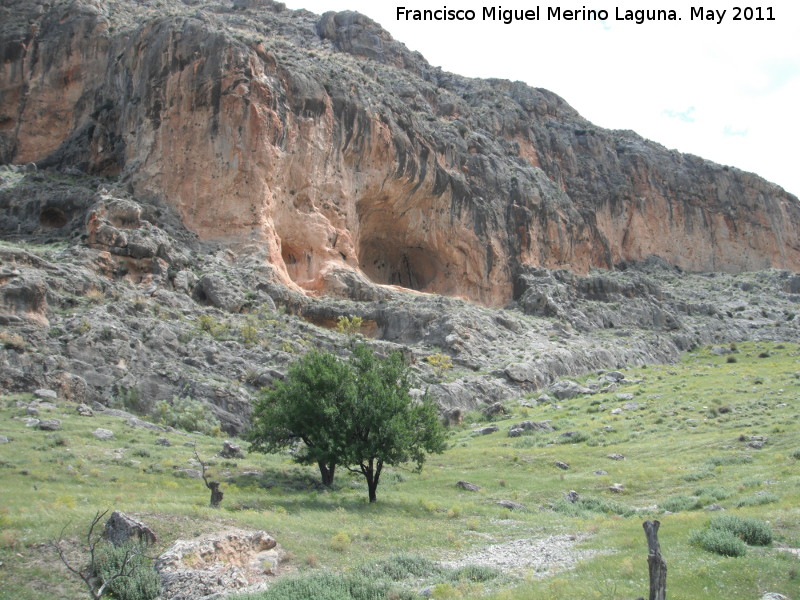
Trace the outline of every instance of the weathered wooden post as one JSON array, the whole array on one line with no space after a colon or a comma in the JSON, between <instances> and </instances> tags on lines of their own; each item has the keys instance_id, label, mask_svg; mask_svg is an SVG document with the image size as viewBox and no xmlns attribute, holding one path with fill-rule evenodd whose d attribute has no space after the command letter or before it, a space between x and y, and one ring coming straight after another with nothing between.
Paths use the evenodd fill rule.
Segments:
<instances>
[{"instance_id":1,"label":"weathered wooden post","mask_svg":"<svg viewBox=\"0 0 800 600\"><path fill-rule=\"evenodd\" d=\"M660 522L656 521L645 521L643 524L647 540L648 548L648 560L650 585L649 600L666 600L666 586L667 566L662 556L657 536Z\"/></svg>"},{"instance_id":2,"label":"weathered wooden post","mask_svg":"<svg viewBox=\"0 0 800 600\"><path fill-rule=\"evenodd\" d=\"M209 481L206 476L206 466L200 457L195 447L194 452L196 459L200 465L202 470L201 476L206 486L211 491L210 502L210 507L214 508L218 508L223 498L224 494L219 488L221 482L213 481Z\"/></svg>"}]
</instances>

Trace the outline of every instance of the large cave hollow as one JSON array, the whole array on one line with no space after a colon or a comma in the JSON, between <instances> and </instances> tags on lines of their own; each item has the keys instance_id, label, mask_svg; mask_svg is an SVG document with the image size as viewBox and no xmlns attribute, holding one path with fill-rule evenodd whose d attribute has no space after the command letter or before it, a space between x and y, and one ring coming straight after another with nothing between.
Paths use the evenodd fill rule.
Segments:
<instances>
[{"instance_id":1,"label":"large cave hollow","mask_svg":"<svg viewBox=\"0 0 800 600\"><path fill-rule=\"evenodd\" d=\"M359 264L362 271L375 283L394 285L419 291L433 291L435 282L443 273L443 264L432 250L418 245L410 245L398 235L381 236L377 235L361 242L359 250Z\"/></svg>"},{"instance_id":2,"label":"large cave hollow","mask_svg":"<svg viewBox=\"0 0 800 600\"><path fill-rule=\"evenodd\" d=\"M362 200L359 205L358 263L361 271L375 283L393 285L424 292L447 293L448 281L451 277L452 264L451 257L447 256L446 245L442 245L435 232L431 230L432 223L422 207L403 210L385 198L379 199Z\"/></svg>"}]
</instances>

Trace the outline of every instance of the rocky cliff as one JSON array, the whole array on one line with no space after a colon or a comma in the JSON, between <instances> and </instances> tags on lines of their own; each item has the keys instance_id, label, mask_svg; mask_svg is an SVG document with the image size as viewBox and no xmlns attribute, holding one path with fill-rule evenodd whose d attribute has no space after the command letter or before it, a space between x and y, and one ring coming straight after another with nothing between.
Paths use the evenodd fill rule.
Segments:
<instances>
[{"instance_id":1,"label":"rocky cliff","mask_svg":"<svg viewBox=\"0 0 800 600\"><path fill-rule=\"evenodd\" d=\"M350 12L315 15L266 0L203 1L8 0L0 8L0 162L120 178L134 197L173 208L182 222L202 240L218 241L263 263L273 280L307 293L379 299L389 285L466 298L490 306L525 296L532 267L565 268L580 273L656 256L685 270L738 272L772 267L800 271L800 202L757 176L668 150L627 131L608 131L593 126L553 93L516 82L466 79L434 68L364 16ZM20 233L58 231L83 214L69 202L51 198L40 203L38 221L5 219L4 230ZM158 269L158 251L145 269Z\"/></svg>"}]
</instances>

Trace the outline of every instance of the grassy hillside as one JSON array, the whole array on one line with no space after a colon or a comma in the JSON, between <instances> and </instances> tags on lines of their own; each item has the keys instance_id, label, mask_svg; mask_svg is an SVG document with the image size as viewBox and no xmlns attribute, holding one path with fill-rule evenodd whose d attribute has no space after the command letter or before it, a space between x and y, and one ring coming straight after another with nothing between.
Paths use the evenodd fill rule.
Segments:
<instances>
[{"instance_id":1,"label":"grassy hillside","mask_svg":"<svg viewBox=\"0 0 800 600\"><path fill-rule=\"evenodd\" d=\"M420 475L396 468L384 475L375 505L369 505L363 479L339 472L334 492L319 489L316 470L294 465L289 456L250 455L235 461L214 457L223 440L198 434L157 432L127 425L125 419L101 415L79 417L74 404L59 402L54 409L42 409L38 418L61 418L62 430L52 433L25 427L27 396L0 396L0 433L11 441L0 445L0 597L31 600L84 598L85 594L46 545L66 527L65 536L75 547L97 509L120 509L148 523L159 535L158 551L176 540L232 526L263 529L273 535L288 553L280 571L288 577L309 577L319 573L352 574L379 560L395 561L398 554L453 562L483 551L480 561L505 573L461 577L441 572L411 577L387 585L417 591L426 587L433 597L508 600L559 598L592 599L634 598L647 593L646 545L641 523L650 517L661 520L660 540L668 568L669 598L751 600L768 591L800 598L800 560L785 548L800 548L800 348L796 345L744 344L724 356L707 349L688 354L680 364L626 370L627 381L614 392L551 402L537 402L538 393L509 406L512 414L494 422L500 431L478 436L472 430L488 424L479 414L467 415L464 426L452 429L449 450L430 459ZM749 546L744 557L723 557L690 544L690 537L718 513L704 509L716 503L727 513L766 521L775 539L769 547ZM527 559L521 541L553 537L578 561L575 568L513 567ZM194 444L223 486L225 497L220 510L208 509L208 491L181 469L193 469ZM514 438L507 437L508 427L524 420L549 421L554 429ZM91 433L99 427L113 430L115 438L102 442ZM468 492L455 485L461 479L481 486L477 492ZM524 506L511 511L495 503L504 499ZM576 504L564 500L570 489L579 493ZM507 564L486 552L503 553L506 543ZM163 436L171 441L169 448L155 443Z\"/></svg>"}]
</instances>

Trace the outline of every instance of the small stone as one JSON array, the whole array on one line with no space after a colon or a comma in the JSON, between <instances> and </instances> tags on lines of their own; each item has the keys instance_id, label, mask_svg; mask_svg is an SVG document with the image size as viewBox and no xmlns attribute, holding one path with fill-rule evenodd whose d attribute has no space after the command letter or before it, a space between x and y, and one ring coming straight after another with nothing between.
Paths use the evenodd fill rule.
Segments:
<instances>
[{"instance_id":1,"label":"small stone","mask_svg":"<svg viewBox=\"0 0 800 600\"><path fill-rule=\"evenodd\" d=\"M239 445L235 444L229 440L225 440L223 443L223 447L219 454L222 458L237 459L242 459L246 457L244 453Z\"/></svg>"},{"instance_id":2,"label":"small stone","mask_svg":"<svg viewBox=\"0 0 800 600\"><path fill-rule=\"evenodd\" d=\"M52 390L48 389L37 389L32 393L38 398L48 400L57 400L58 397L56 392Z\"/></svg>"},{"instance_id":3,"label":"small stone","mask_svg":"<svg viewBox=\"0 0 800 600\"><path fill-rule=\"evenodd\" d=\"M36 427L40 424L40 420L35 418L27 417L26 417L22 419L22 420L26 427Z\"/></svg>"},{"instance_id":4,"label":"small stone","mask_svg":"<svg viewBox=\"0 0 800 600\"><path fill-rule=\"evenodd\" d=\"M640 407L639 403L635 402L627 402L623 405L623 409L627 411L636 410L638 410Z\"/></svg>"},{"instance_id":5,"label":"small stone","mask_svg":"<svg viewBox=\"0 0 800 600\"><path fill-rule=\"evenodd\" d=\"M624 379L624 374L618 371L612 371L605 373L604 378L612 382L616 382L620 381Z\"/></svg>"},{"instance_id":6,"label":"small stone","mask_svg":"<svg viewBox=\"0 0 800 600\"><path fill-rule=\"evenodd\" d=\"M39 412L37 408L33 406L28 406L26 409L26 414L31 417L35 417L39 416Z\"/></svg>"},{"instance_id":7,"label":"small stone","mask_svg":"<svg viewBox=\"0 0 800 600\"><path fill-rule=\"evenodd\" d=\"M157 542L157 537L150 527L141 522L134 519L119 511L114 511L106 522L103 534L103 538L111 543L115 546L119 546L134 538L137 542L142 542L149 546Z\"/></svg>"},{"instance_id":8,"label":"small stone","mask_svg":"<svg viewBox=\"0 0 800 600\"><path fill-rule=\"evenodd\" d=\"M721 505L717 504L712 504L705 507L705 510L710 511L717 511L724 510L724 509Z\"/></svg>"},{"instance_id":9,"label":"small stone","mask_svg":"<svg viewBox=\"0 0 800 600\"><path fill-rule=\"evenodd\" d=\"M600 469L601 470L596 470L595 469L594 474L600 476L604 475L608 475L608 472L604 470Z\"/></svg>"},{"instance_id":10,"label":"small stone","mask_svg":"<svg viewBox=\"0 0 800 600\"><path fill-rule=\"evenodd\" d=\"M556 461L555 460L554 465L560 469L565 470L569 470L570 466L566 463L561 461Z\"/></svg>"},{"instance_id":11,"label":"small stone","mask_svg":"<svg viewBox=\"0 0 800 600\"><path fill-rule=\"evenodd\" d=\"M502 404L501 402L496 402L484 408L483 411L484 416L488 419L496 416L501 415L507 414L507 410Z\"/></svg>"},{"instance_id":12,"label":"small stone","mask_svg":"<svg viewBox=\"0 0 800 600\"><path fill-rule=\"evenodd\" d=\"M4 444L9 443L9 441L8 437L4 435L0 435L0 444Z\"/></svg>"},{"instance_id":13,"label":"small stone","mask_svg":"<svg viewBox=\"0 0 800 600\"><path fill-rule=\"evenodd\" d=\"M634 396L632 393L617 393L615 396L617 400L622 401L629 401L633 400Z\"/></svg>"},{"instance_id":14,"label":"small stone","mask_svg":"<svg viewBox=\"0 0 800 600\"><path fill-rule=\"evenodd\" d=\"M788 597L778 593L770 592L763 595L760 600L789 600Z\"/></svg>"},{"instance_id":15,"label":"small stone","mask_svg":"<svg viewBox=\"0 0 800 600\"><path fill-rule=\"evenodd\" d=\"M748 443L747 446L754 449L762 449L764 446L765 442L759 440L755 440Z\"/></svg>"},{"instance_id":16,"label":"small stone","mask_svg":"<svg viewBox=\"0 0 800 600\"><path fill-rule=\"evenodd\" d=\"M577 491L571 490L565 494L565 498L568 502L573 503L573 504L579 500L579 495Z\"/></svg>"},{"instance_id":17,"label":"small stone","mask_svg":"<svg viewBox=\"0 0 800 600\"><path fill-rule=\"evenodd\" d=\"M623 484L619 483L615 483L608 487L610 492L617 493L621 493L625 490Z\"/></svg>"},{"instance_id":18,"label":"small stone","mask_svg":"<svg viewBox=\"0 0 800 600\"><path fill-rule=\"evenodd\" d=\"M466 481L459 481L455 484L459 487L467 491L476 492L480 489L480 486Z\"/></svg>"},{"instance_id":19,"label":"small stone","mask_svg":"<svg viewBox=\"0 0 800 600\"><path fill-rule=\"evenodd\" d=\"M504 508L511 510L521 510L525 508L522 504L513 501L507 500L501 500L496 502L496 504Z\"/></svg>"},{"instance_id":20,"label":"small stone","mask_svg":"<svg viewBox=\"0 0 800 600\"><path fill-rule=\"evenodd\" d=\"M611 414L616 415L624 413L622 408L616 408L611 411Z\"/></svg>"},{"instance_id":21,"label":"small stone","mask_svg":"<svg viewBox=\"0 0 800 600\"><path fill-rule=\"evenodd\" d=\"M499 428L495 425L480 428L473 430L473 433L480 435L487 435L499 431Z\"/></svg>"},{"instance_id":22,"label":"small stone","mask_svg":"<svg viewBox=\"0 0 800 600\"><path fill-rule=\"evenodd\" d=\"M97 439L105 441L114 438L114 433L110 430L101 428L97 428L93 433L93 434Z\"/></svg>"},{"instance_id":23,"label":"small stone","mask_svg":"<svg viewBox=\"0 0 800 600\"><path fill-rule=\"evenodd\" d=\"M171 441L167 438L162 437L155 440L155 444L158 445L167 447L171 446Z\"/></svg>"},{"instance_id":24,"label":"small stone","mask_svg":"<svg viewBox=\"0 0 800 600\"><path fill-rule=\"evenodd\" d=\"M94 413L92 409L87 405L82 403L77 406L76 411L80 416L87 417L93 417Z\"/></svg>"},{"instance_id":25,"label":"small stone","mask_svg":"<svg viewBox=\"0 0 800 600\"><path fill-rule=\"evenodd\" d=\"M607 455L608 458L614 460L625 460L625 456L621 454L617 453L614 453Z\"/></svg>"},{"instance_id":26,"label":"small stone","mask_svg":"<svg viewBox=\"0 0 800 600\"><path fill-rule=\"evenodd\" d=\"M38 423L38 427L40 430L51 431L56 431L61 429L61 421L58 419L46 419Z\"/></svg>"}]
</instances>

